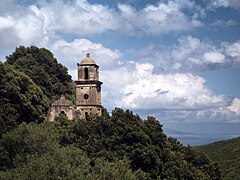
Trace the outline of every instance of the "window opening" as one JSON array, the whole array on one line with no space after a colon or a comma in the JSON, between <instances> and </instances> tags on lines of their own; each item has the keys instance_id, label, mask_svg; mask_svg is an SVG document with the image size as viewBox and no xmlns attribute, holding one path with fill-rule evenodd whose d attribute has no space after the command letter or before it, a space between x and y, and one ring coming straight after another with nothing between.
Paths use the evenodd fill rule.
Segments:
<instances>
[{"instance_id":1,"label":"window opening","mask_svg":"<svg viewBox=\"0 0 240 180\"><path fill-rule=\"evenodd\" d=\"M84 78L87 79L89 78L88 72L88 68L84 68Z\"/></svg>"},{"instance_id":2,"label":"window opening","mask_svg":"<svg viewBox=\"0 0 240 180\"><path fill-rule=\"evenodd\" d=\"M86 101L89 97L89 95L87 94L86 95L85 93L84 98Z\"/></svg>"},{"instance_id":3,"label":"window opening","mask_svg":"<svg viewBox=\"0 0 240 180\"><path fill-rule=\"evenodd\" d=\"M62 118L67 118L67 116L65 112L63 111L61 111L58 116Z\"/></svg>"},{"instance_id":4,"label":"window opening","mask_svg":"<svg viewBox=\"0 0 240 180\"><path fill-rule=\"evenodd\" d=\"M61 115L65 115L67 114L63 111L62 111L58 114Z\"/></svg>"}]
</instances>

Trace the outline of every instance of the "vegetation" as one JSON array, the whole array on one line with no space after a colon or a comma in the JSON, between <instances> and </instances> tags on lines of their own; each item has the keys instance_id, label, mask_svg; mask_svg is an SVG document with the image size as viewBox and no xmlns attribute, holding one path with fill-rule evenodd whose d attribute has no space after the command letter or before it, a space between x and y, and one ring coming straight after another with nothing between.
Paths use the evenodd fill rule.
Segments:
<instances>
[{"instance_id":1,"label":"vegetation","mask_svg":"<svg viewBox=\"0 0 240 180\"><path fill-rule=\"evenodd\" d=\"M240 176L240 168L239 170L240 164L240 156L239 158L240 150L240 137L239 137L237 138L236 138L224 141L217 142L206 145L196 147L197 150L206 153L213 161L218 162L221 166L222 172L225 180L238 180Z\"/></svg>"},{"instance_id":2,"label":"vegetation","mask_svg":"<svg viewBox=\"0 0 240 180\"><path fill-rule=\"evenodd\" d=\"M82 150L73 146L60 146L59 141L59 132L57 128L54 124L47 123L43 123L39 125L31 123L29 124L22 124L14 130L4 135L0 142L1 144L0 152L1 156L1 168L0 175L1 179L47 179L45 178L56 179L62 178L65 179L97 179L105 177L117 179L137 179L137 177L141 175L140 171L133 172L129 167L127 160L119 160L112 163L102 160L104 159L99 158L94 161L95 165L91 165L91 161Z\"/></svg>"},{"instance_id":3,"label":"vegetation","mask_svg":"<svg viewBox=\"0 0 240 180\"><path fill-rule=\"evenodd\" d=\"M47 97L43 93L41 89L25 74L15 69L10 65L0 62L0 103L1 101L0 110L0 136L5 133L9 130L15 127L23 121L28 122L42 122L48 110L49 104Z\"/></svg>"},{"instance_id":4,"label":"vegetation","mask_svg":"<svg viewBox=\"0 0 240 180\"><path fill-rule=\"evenodd\" d=\"M88 116L86 120L76 121L69 121L66 116L62 115L56 118L56 122L52 123L43 120L49 107L50 101L60 94L68 94L71 96L72 81L67 74L67 70L54 59L50 51L33 47L28 48L22 47L18 47L14 53L7 58L7 63L0 63L0 126L1 131L0 142L0 179L119 179L221 179L221 172L217 164L212 162L202 153L196 151L189 147L185 147L174 138L169 138L163 133L162 126L154 117L149 117L143 121L138 115L134 115L131 111L115 108L112 112L110 116L104 108L102 117L94 116ZM39 77L39 71L38 66L44 75Z\"/></svg>"},{"instance_id":5,"label":"vegetation","mask_svg":"<svg viewBox=\"0 0 240 180\"><path fill-rule=\"evenodd\" d=\"M116 108L112 113L112 117L105 111L103 117L91 117L86 121L70 121L63 116L58 118L56 123L47 122L39 124L32 123L28 124L23 123L13 130L3 135L0 142L1 166L1 171L0 175L2 179L12 178L15 179L29 179L49 177L55 179L59 178L82 179L118 179L212 179L221 179L221 173L217 165L212 163L204 154L198 153L191 148L182 146L176 139L166 137L162 130L161 126L155 118L150 117L146 120L141 120L137 115L133 115L130 111Z\"/></svg>"},{"instance_id":6,"label":"vegetation","mask_svg":"<svg viewBox=\"0 0 240 180\"><path fill-rule=\"evenodd\" d=\"M10 55L5 58L7 59L6 63L13 65L15 69L17 69L22 72L23 72L27 75L41 88L44 93L50 100L59 98L63 94L68 98L74 101L75 95L74 97L75 91L74 84L72 81L71 77L67 72L67 68L61 64L57 62L52 53L48 50L44 48L39 48L35 46L28 47L20 46Z\"/></svg>"}]
</instances>

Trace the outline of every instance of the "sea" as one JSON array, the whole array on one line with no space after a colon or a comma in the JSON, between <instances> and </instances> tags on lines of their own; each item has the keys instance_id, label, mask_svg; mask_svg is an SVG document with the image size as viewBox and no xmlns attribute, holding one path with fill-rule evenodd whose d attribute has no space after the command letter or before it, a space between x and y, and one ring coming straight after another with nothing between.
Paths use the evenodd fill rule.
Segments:
<instances>
[{"instance_id":1,"label":"sea","mask_svg":"<svg viewBox=\"0 0 240 180\"><path fill-rule=\"evenodd\" d=\"M236 137L240 137L240 134L189 134L187 135L171 135L171 137L173 137L179 140L183 145L188 146L197 146L211 143L215 142L220 141L231 139Z\"/></svg>"},{"instance_id":2,"label":"sea","mask_svg":"<svg viewBox=\"0 0 240 180\"><path fill-rule=\"evenodd\" d=\"M174 137L184 145L187 146L197 146L211 143L215 142L220 141L231 139L236 137L240 137L240 132L236 131L235 132L234 134L224 133L226 134L215 134L217 133L207 134L208 133L202 134L198 133L186 132L181 131L167 128L163 128L164 130L164 134L165 132L168 137Z\"/></svg>"}]
</instances>

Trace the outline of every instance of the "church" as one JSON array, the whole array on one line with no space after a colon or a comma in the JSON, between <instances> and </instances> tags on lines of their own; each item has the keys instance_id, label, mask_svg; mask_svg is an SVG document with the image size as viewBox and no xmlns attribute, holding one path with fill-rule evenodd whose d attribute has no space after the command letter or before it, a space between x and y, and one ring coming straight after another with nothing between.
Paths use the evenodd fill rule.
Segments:
<instances>
[{"instance_id":1,"label":"church","mask_svg":"<svg viewBox=\"0 0 240 180\"><path fill-rule=\"evenodd\" d=\"M90 53L87 53L85 58L79 63L77 65L78 78L75 82L76 86L76 103L74 104L63 96L59 99L53 102L50 110L48 114L48 120L50 121L54 121L56 117L63 113L71 120L76 119L86 119L87 116L91 114L96 114L100 116L101 116L102 112L101 99L101 85L103 84L99 79L99 67L94 60L90 57Z\"/></svg>"}]
</instances>

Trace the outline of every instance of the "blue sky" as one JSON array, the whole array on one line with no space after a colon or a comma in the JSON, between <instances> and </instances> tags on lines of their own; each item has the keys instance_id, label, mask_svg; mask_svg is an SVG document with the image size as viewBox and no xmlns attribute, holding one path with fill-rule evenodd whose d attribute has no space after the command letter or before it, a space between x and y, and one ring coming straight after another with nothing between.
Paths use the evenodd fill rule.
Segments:
<instances>
[{"instance_id":1,"label":"blue sky","mask_svg":"<svg viewBox=\"0 0 240 180\"><path fill-rule=\"evenodd\" d=\"M240 134L240 9L239 0L204 0L200 1L188 0L131 0L125 1L105 0L0 0L0 58L3 62L6 56L13 52L16 47L20 45L28 46L33 45L50 49L58 60L68 68L71 75L76 79L76 63L81 61L89 51L92 57L100 66L101 79L104 83L102 104L110 110L116 107L132 110L144 118L148 115L156 116L166 128L170 128L188 132L207 134L211 132L217 134Z\"/></svg>"}]
</instances>

